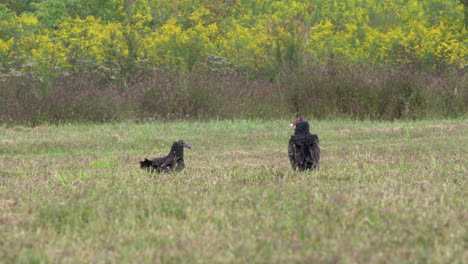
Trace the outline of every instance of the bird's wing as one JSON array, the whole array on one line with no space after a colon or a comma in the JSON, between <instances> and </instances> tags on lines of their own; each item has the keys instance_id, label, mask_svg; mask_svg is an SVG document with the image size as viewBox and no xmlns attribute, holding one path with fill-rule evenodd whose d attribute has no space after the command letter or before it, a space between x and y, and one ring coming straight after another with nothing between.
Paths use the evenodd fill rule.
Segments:
<instances>
[{"instance_id":1,"label":"bird's wing","mask_svg":"<svg viewBox=\"0 0 468 264\"><path fill-rule=\"evenodd\" d=\"M314 135L310 135L308 138L307 143L308 151L307 155L306 160L312 163L316 167L318 167L320 159L320 147L319 140L318 136Z\"/></svg>"},{"instance_id":2,"label":"bird's wing","mask_svg":"<svg viewBox=\"0 0 468 264\"><path fill-rule=\"evenodd\" d=\"M305 158L305 146L306 148L305 142L306 144L304 137L295 135L291 137L290 144L291 142L290 147L293 154L294 160L297 165L299 165L303 163Z\"/></svg>"},{"instance_id":3,"label":"bird's wing","mask_svg":"<svg viewBox=\"0 0 468 264\"><path fill-rule=\"evenodd\" d=\"M152 166L156 168L161 166L165 161L166 157L161 157L163 158L155 158L151 160L152 164Z\"/></svg>"},{"instance_id":4,"label":"bird's wing","mask_svg":"<svg viewBox=\"0 0 468 264\"><path fill-rule=\"evenodd\" d=\"M174 157L173 159L172 155L168 155L168 156L163 159L165 160L161 163L160 167L172 167L174 163Z\"/></svg>"},{"instance_id":5,"label":"bird's wing","mask_svg":"<svg viewBox=\"0 0 468 264\"><path fill-rule=\"evenodd\" d=\"M295 144L292 137L291 138L289 141L288 148L288 154L291 165L293 169L296 169L297 165L296 158L295 154L296 150Z\"/></svg>"}]
</instances>

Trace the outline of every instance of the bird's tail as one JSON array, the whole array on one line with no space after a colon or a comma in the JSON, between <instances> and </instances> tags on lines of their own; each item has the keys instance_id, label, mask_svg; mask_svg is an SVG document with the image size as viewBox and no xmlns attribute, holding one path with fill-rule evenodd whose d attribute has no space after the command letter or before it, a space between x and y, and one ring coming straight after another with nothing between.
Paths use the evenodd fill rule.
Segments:
<instances>
[{"instance_id":1,"label":"bird's tail","mask_svg":"<svg viewBox=\"0 0 468 264\"><path fill-rule=\"evenodd\" d=\"M148 169L152 167L152 162L149 160L145 158L144 161L140 161L140 168L144 169Z\"/></svg>"}]
</instances>

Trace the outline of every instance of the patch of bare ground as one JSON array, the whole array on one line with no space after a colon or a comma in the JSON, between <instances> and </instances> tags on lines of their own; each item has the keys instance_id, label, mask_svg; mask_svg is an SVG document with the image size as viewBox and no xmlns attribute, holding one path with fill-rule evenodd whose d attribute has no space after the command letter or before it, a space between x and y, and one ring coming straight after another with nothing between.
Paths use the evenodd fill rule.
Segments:
<instances>
[{"instance_id":1,"label":"patch of bare ground","mask_svg":"<svg viewBox=\"0 0 468 264\"><path fill-rule=\"evenodd\" d=\"M21 224L23 219L19 214L12 212L11 213L12 206L13 207L17 206L19 202L17 200L11 199L0 199L0 225L5 225L10 224L17 225Z\"/></svg>"}]
</instances>

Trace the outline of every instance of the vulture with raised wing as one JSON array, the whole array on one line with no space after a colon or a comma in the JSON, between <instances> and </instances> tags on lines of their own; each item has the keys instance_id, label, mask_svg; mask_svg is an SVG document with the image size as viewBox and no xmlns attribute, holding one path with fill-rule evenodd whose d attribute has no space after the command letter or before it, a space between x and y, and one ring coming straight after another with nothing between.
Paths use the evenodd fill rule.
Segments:
<instances>
[{"instance_id":1,"label":"vulture with raised wing","mask_svg":"<svg viewBox=\"0 0 468 264\"><path fill-rule=\"evenodd\" d=\"M302 118L298 118L293 122L292 122L291 126L295 126L295 130L294 135L292 135L289 141L288 152L290 162L293 170L299 169L301 171L319 169L320 153L319 139L317 135L311 134L309 130L309 123Z\"/></svg>"},{"instance_id":2,"label":"vulture with raised wing","mask_svg":"<svg viewBox=\"0 0 468 264\"><path fill-rule=\"evenodd\" d=\"M189 144L183 140L180 140L173 143L170 151L168 155L164 157L156 158L149 160L145 158L143 161L140 161L140 167L147 170L151 172L170 172L174 171L178 172L182 171L185 167L184 160L184 148L192 148Z\"/></svg>"}]
</instances>

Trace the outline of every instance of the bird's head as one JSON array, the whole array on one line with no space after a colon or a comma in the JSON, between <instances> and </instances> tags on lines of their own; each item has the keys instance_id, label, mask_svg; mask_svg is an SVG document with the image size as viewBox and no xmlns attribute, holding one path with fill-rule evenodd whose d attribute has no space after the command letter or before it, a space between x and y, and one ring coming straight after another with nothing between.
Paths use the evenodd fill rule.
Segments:
<instances>
[{"instance_id":1,"label":"bird's head","mask_svg":"<svg viewBox=\"0 0 468 264\"><path fill-rule=\"evenodd\" d=\"M292 122L290 126L293 127L302 122L305 121L303 118L298 118Z\"/></svg>"},{"instance_id":2,"label":"bird's head","mask_svg":"<svg viewBox=\"0 0 468 264\"><path fill-rule=\"evenodd\" d=\"M179 145L186 148L191 149L191 148L190 144L189 144L183 140L180 140L176 143Z\"/></svg>"}]
</instances>

